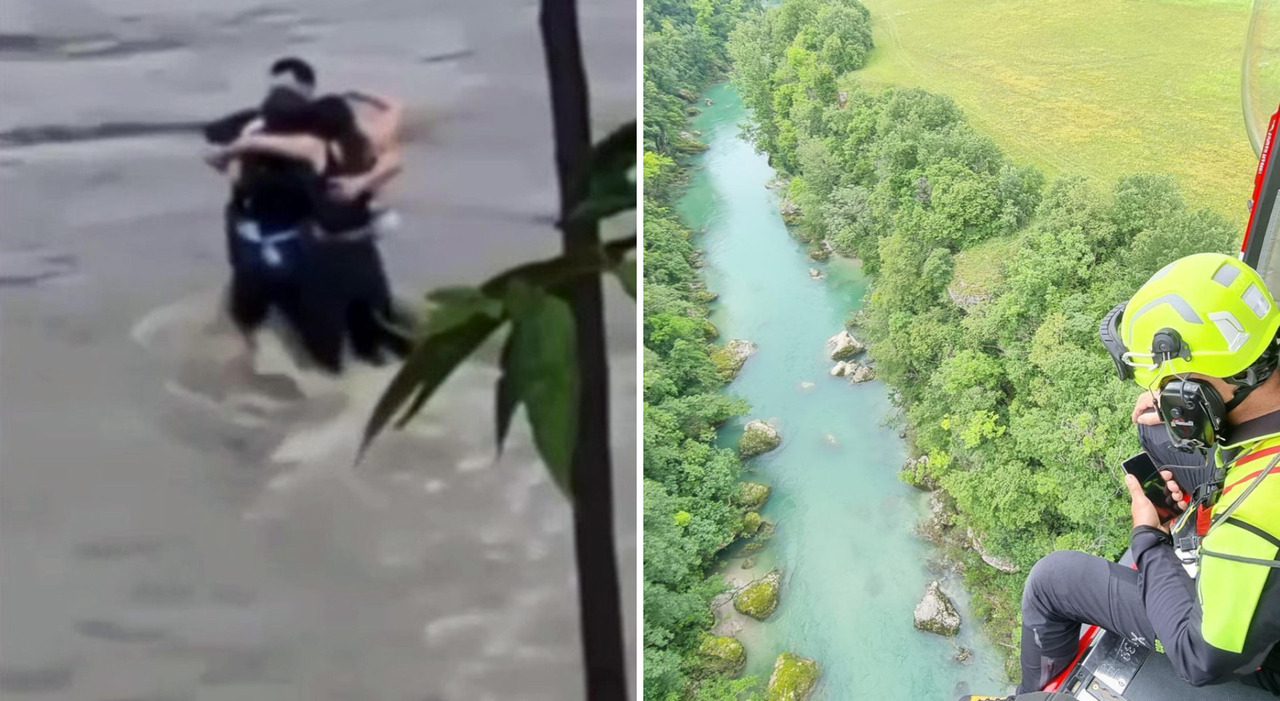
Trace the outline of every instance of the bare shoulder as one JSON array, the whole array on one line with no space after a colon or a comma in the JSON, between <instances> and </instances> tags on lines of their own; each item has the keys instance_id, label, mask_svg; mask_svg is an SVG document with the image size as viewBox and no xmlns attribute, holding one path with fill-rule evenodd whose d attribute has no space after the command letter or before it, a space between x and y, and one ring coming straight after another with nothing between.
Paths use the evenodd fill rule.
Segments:
<instances>
[{"instance_id":1,"label":"bare shoulder","mask_svg":"<svg viewBox=\"0 0 1280 701\"><path fill-rule=\"evenodd\" d=\"M371 96L376 102L359 99L350 100L353 104L353 110L360 128L374 145L377 151L384 152L394 147L398 140L403 114L403 103L396 98L382 95Z\"/></svg>"}]
</instances>

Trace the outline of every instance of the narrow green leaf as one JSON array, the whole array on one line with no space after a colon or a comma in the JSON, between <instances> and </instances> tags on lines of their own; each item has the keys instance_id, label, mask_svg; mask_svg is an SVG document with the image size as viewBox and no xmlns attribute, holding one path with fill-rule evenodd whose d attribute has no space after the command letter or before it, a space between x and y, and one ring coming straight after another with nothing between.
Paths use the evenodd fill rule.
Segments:
<instances>
[{"instance_id":1,"label":"narrow green leaf","mask_svg":"<svg viewBox=\"0 0 1280 701\"><path fill-rule=\"evenodd\" d=\"M610 242L586 255L561 256L519 266L500 273L483 284L479 291L488 298L503 299L509 297L509 287L516 282L529 286L547 289L557 287L578 277L590 274L598 274L612 268L628 250L633 250L637 244L635 235Z\"/></svg>"},{"instance_id":2,"label":"narrow green leaf","mask_svg":"<svg viewBox=\"0 0 1280 701\"><path fill-rule=\"evenodd\" d=\"M632 121L620 127L594 146L585 171L580 177L586 179L586 193L582 200L575 205L568 217L569 222L596 221L636 207L636 193L637 185L635 176L637 137L636 123Z\"/></svg>"},{"instance_id":3,"label":"narrow green leaf","mask_svg":"<svg viewBox=\"0 0 1280 701\"><path fill-rule=\"evenodd\" d=\"M536 445L554 480L566 494L572 497L572 459L577 437L578 415L578 375L575 325L570 305L563 299L517 281L510 288L507 308L513 324L509 357L504 364L506 377L510 377L517 400L525 404Z\"/></svg>"},{"instance_id":4,"label":"narrow green leaf","mask_svg":"<svg viewBox=\"0 0 1280 701\"><path fill-rule=\"evenodd\" d=\"M423 384L418 387L408 407L404 410L396 421L395 426L396 429L402 429L413 417L417 415L433 393L436 387Z\"/></svg>"},{"instance_id":5,"label":"narrow green leaf","mask_svg":"<svg viewBox=\"0 0 1280 701\"><path fill-rule=\"evenodd\" d=\"M478 288L469 286L452 286L431 290L425 295L428 300L442 305L457 304L472 304L484 299L484 295Z\"/></svg>"},{"instance_id":6,"label":"narrow green leaf","mask_svg":"<svg viewBox=\"0 0 1280 701\"><path fill-rule=\"evenodd\" d=\"M427 313L425 325L425 335L429 337L450 332L452 329L465 325L478 316L501 319L504 312L501 300L485 295L479 288L468 288L457 287L438 290L429 294L427 298L437 305Z\"/></svg>"},{"instance_id":7,"label":"narrow green leaf","mask_svg":"<svg viewBox=\"0 0 1280 701\"><path fill-rule=\"evenodd\" d=\"M402 428L416 416L429 398L459 364L466 360L502 322L487 316L476 316L470 323L456 328L445 334L427 338L422 345L435 348L434 361L439 364L427 368L420 376L421 383L412 402L396 421L396 428Z\"/></svg>"},{"instance_id":8,"label":"narrow green leaf","mask_svg":"<svg viewBox=\"0 0 1280 701\"><path fill-rule=\"evenodd\" d=\"M498 381L496 389L496 441L498 454L501 455L508 434L512 419L519 403L519 398L516 394L516 389L513 385L513 379L509 373L513 344L511 337L508 337L503 349L501 358L502 374Z\"/></svg>"},{"instance_id":9,"label":"narrow green leaf","mask_svg":"<svg viewBox=\"0 0 1280 701\"><path fill-rule=\"evenodd\" d=\"M612 162L628 162L634 164L636 155L637 143L637 122L633 120L620 126L599 142L593 148L593 159L597 161Z\"/></svg>"},{"instance_id":10,"label":"narrow green leaf","mask_svg":"<svg viewBox=\"0 0 1280 701\"><path fill-rule=\"evenodd\" d=\"M364 430L357 458L358 463L372 441L412 397L411 405L396 425L401 427L420 410L426 401L460 363L464 360L502 323L502 319L483 314L475 314L468 321L457 324L448 330L425 337L410 354L377 403Z\"/></svg>"},{"instance_id":11,"label":"narrow green leaf","mask_svg":"<svg viewBox=\"0 0 1280 701\"><path fill-rule=\"evenodd\" d=\"M631 190L619 192L611 189L589 193L587 198L578 204L569 215L568 220L573 223L596 221L601 220L622 212L636 209L636 198L633 185Z\"/></svg>"}]
</instances>

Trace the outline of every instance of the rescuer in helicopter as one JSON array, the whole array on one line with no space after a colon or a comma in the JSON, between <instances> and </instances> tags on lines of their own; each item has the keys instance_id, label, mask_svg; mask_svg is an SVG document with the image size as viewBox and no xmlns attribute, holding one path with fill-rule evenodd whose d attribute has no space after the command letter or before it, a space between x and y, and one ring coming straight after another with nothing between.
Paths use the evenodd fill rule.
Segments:
<instances>
[{"instance_id":1,"label":"rescuer in helicopter","mask_svg":"<svg viewBox=\"0 0 1280 701\"><path fill-rule=\"evenodd\" d=\"M1156 272L1127 303L1114 308L1102 324L1101 336L1122 378L1133 380L1148 393L1175 447L1208 451L1207 478L1193 488L1179 484L1163 471L1173 498L1186 508L1180 517L1166 525L1136 478L1126 474L1133 522L1131 548L1137 569L1081 552L1059 551L1042 558L1028 575L1022 602L1021 695L1039 690L1070 664L1076 654L1082 624L1096 625L1138 644L1164 650L1178 676L1193 687L1239 679L1274 690L1275 675L1264 662L1280 637L1280 436L1280 373L1276 373L1280 311L1258 272L1230 255L1204 253L1185 257ZM964 696L961 701L989 701L1016 697Z\"/></svg>"}]
</instances>

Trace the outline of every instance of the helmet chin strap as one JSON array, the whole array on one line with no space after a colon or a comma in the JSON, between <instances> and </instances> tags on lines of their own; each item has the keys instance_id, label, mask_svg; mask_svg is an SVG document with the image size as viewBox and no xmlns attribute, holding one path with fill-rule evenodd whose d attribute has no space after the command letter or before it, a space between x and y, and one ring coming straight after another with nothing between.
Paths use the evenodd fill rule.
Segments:
<instances>
[{"instance_id":1,"label":"helmet chin strap","mask_svg":"<svg viewBox=\"0 0 1280 701\"><path fill-rule=\"evenodd\" d=\"M1247 385L1237 385L1234 393L1231 399L1225 403L1224 408L1228 413L1241 404L1247 397L1251 393L1263 383L1259 382L1258 383Z\"/></svg>"},{"instance_id":2,"label":"helmet chin strap","mask_svg":"<svg viewBox=\"0 0 1280 701\"><path fill-rule=\"evenodd\" d=\"M1242 381L1231 378L1227 380L1237 387L1231 399L1225 403L1225 409L1229 412L1235 408L1245 400L1249 394L1266 382L1277 368L1276 347L1274 343L1260 358L1243 373L1244 377Z\"/></svg>"}]
</instances>

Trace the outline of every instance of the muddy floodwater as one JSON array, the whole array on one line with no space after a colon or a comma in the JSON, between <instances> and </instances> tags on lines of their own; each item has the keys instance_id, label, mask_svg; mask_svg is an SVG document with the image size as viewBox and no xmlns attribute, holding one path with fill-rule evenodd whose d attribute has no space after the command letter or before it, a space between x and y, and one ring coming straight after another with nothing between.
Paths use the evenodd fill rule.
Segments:
<instances>
[{"instance_id":1,"label":"muddy floodwater","mask_svg":"<svg viewBox=\"0 0 1280 701\"><path fill-rule=\"evenodd\" d=\"M227 186L197 159L201 145L189 126L258 101L269 61L283 54L300 54L316 64L322 91L362 87L403 96L410 110L405 174L388 196L404 223L382 246L397 293L413 298L430 287L466 283L557 249L549 108L534 1L440 0L261 2L250 0L3 0L0 4L0 699L7 701L363 701L562 700L582 697L570 512L544 472L521 422L500 461L493 450L493 354L464 366L409 431L387 435L358 470L351 468L357 432L390 371L358 365L337 381L308 371L268 332L252 367L241 361L235 337L217 310L228 267L220 217ZM608 287L619 560L626 601L634 601L635 306L612 284ZM580 8L596 125L602 133L634 116L635 5L624 0L582 0ZM619 222L609 234L631 233L631 222Z\"/></svg>"}]
</instances>

